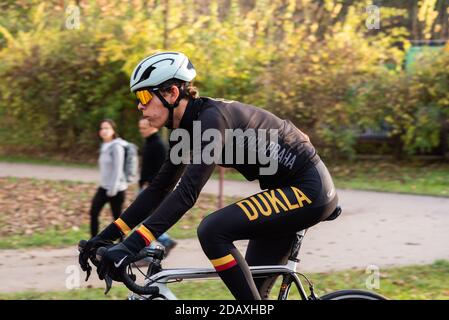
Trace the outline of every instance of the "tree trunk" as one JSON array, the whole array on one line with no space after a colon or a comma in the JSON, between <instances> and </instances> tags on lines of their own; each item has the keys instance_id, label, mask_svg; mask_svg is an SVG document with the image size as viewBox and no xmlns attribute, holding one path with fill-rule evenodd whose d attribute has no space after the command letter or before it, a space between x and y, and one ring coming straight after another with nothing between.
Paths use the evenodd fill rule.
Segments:
<instances>
[{"instance_id":1,"label":"tree trunk","mask_svg":"<svg viewBox=\"0 0 449 320\"><path fill-rule=\"evenodd\" d=\"M411 39L414 40L418 40L420 39L419 30L418 11L418 1L410 1L409 10L409 15L411 27Z\"/></svg>"},{"instance_id":2,"label":"tree trunk","mask_svg":"<svg viewBox=\"0 0 449 320\"><path fill-rule=\"evenodd\" d=\"M440 151L442 156L445 157L449 157L449 148L448 144L449 134L449 119L445 117L442 119L442 123L440 137Z\"/></svg>"},{"instance_id":3,"label":"tree trunk","mask_svg":"<svg viewBox=\"0 0 449 320\"><path fill-rule=\"evenodd\" d=\"M169 0L164 0L164 13L163 22L164 26L163 35L163 43L162 45L164 50L168 50L167 49L169 45L169 39L168 41L169 33L168 21L169 15Z\"/></svg>"}]
</instances>

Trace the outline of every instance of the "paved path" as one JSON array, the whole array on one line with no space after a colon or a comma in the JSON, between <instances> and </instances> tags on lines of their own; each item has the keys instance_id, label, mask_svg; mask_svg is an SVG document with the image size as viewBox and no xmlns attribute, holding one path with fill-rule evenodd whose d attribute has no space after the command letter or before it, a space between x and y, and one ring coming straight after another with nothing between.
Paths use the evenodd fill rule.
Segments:
<instances>
[{"instance_id":1,"label":"paved path","mask_svg":"<svg viewBox=\"0 0 449 320\"><path fill-rule=\"evenodd\" d=\"M62 180L98 183L100 178L99 171L96 169L72 167L26 164L0 162L0 177L10 177L31 178L53 180ZM224 194L228 196L245 196L253 194L260 191L258 183L252 182L227 181L224 187ZM202 191L204 192L214 194L218 193L218 180L210 179Z\"/></svg>"},{"instance_id":2,"label":"paved path","mask_svg":"<svg viewBox=\"0 0 449 320\"><path fill-rule=\"evenodd\" d=\"M366 267L373 264L383 268L395 265L424 264L431 263L437 259L449 259L449 198L444 198L361 191L338 190L340 201L344 211L341 217L334 221L321 223L308 231L302 249L300 269L305 272L327 271ZM62 249L0 250L0 292L7 292L29 290L65 290L66 268L77 263L77 254L75 248ZM96 175L96 170L86 169L10 164L0 163L0 176L14 176L89 181L95 181L92 175ZM165 262L165 267L210 266L196 239L181 240ZM247 196L258 191L257 184L244 182L225 181L225 194L233 196ZM216 193L217 181L211 181L205 188L205 192ZM246 242L239 242L238 247L244 252ZM103 284L97 281L90 283L96 286Z\"/></svg>"}]
</instances>

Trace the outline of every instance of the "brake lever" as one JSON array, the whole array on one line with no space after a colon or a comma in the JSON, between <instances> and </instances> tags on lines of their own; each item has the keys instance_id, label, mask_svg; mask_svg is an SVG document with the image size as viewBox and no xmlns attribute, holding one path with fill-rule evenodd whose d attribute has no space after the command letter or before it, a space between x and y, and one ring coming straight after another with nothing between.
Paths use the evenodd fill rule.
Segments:
<instances>
[{"instance_id":1,"label":"brake lever","mask_svg":"<svg viewBox=\"0 0 449 320\"><path fill-rule=\"evenodd\" d=\"M113 281L111 277L108 275L106 275L104 279L105 281L106 286L104 294L107 295L110 290L112 287L112 281Z\"/></svg>"}]
</instances>

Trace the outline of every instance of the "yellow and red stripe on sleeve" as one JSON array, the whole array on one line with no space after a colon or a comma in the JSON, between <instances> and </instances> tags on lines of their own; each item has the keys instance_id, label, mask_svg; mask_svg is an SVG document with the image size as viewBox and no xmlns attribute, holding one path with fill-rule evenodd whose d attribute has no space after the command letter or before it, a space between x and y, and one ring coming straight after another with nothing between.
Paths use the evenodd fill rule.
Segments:
<instances>
[{"instance_id":1,"label":"yellow and red stripe on sleeve","mask_svg":"<svg viewBox=\"0 0 449 320\"><path fill-rule=\"evenodd\" d=\"M118 218L118 219L114 221L114 223L121 231L125 236L131 231L131 228L120 218Z\"/></svg>"},{"instance_id":2,"label":"yellow and red stripe on sleeve","mask_svg":"<svg viewBox=\"0 0 449 320\"><path fill-rule=\"evenodd\" d=\"M237 265L237 261L235 259L232 255L233 254L229 254L225 256L220 258L211 260L211 262L216 270L218 272L226 270L236 265Z\"/></svg>"},{"instance_id":3,"label":"yellow and red stripe on sleeve","mask_svg":"<svg viewBox=\"0 0 449 320\"><path fill-rule=\"evenodd\" d=\"M156 240L156 239L149 229L144 226L145 225L142 225L135 231L140 234L144 240L147 246L153 241Z\"/></svg>"}]
</instances>

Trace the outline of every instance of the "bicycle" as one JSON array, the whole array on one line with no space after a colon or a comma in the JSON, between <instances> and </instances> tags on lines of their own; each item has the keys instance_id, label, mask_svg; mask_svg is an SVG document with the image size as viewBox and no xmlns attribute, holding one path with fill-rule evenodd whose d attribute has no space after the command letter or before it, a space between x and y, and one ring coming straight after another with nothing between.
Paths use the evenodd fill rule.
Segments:
<instances>
[{"instance_id":1,"label":"bicycle","mask_svg":"<svg viewBox=\"0 0 449 320\"><path fill-rule=\"evenodd\" d=\"M220 277L214 268L185 268L163 269L161 263L164 257L164 250L161 246L153 249L145 248L138 254L131 259L130 263L124 271L122 278L125 285L131 292L128 297L128 300L177 300L177 298L167 285L169 283L178 282L188 279L211 279ZM307 230L302 230L297 233L286 265L249 266L253 277L283 276L278 296L278 300L287 300L291 287L295 285L299 293L302 300L386 300L386 298L376 293L368 291L355 289L343 290L336 291L319 297L314 293L314 286L305 275L296 271L299 262L298 255L302 242ZM144 274L145 278L144 284L140 285L136 283L136 276L132 270L132 266L137 262L144 259L149 262L147 273ZM335 219L340 215L342 211L339 205L330 216L324 221L330 221ZM299 277L300 274L305 279L308 285L310 294L308 296ZM107 248L103 247L97 250L96 260L100 260ZM112 286L112 280L107 276L105 295Z\"/></svg>"}]
</instances>

